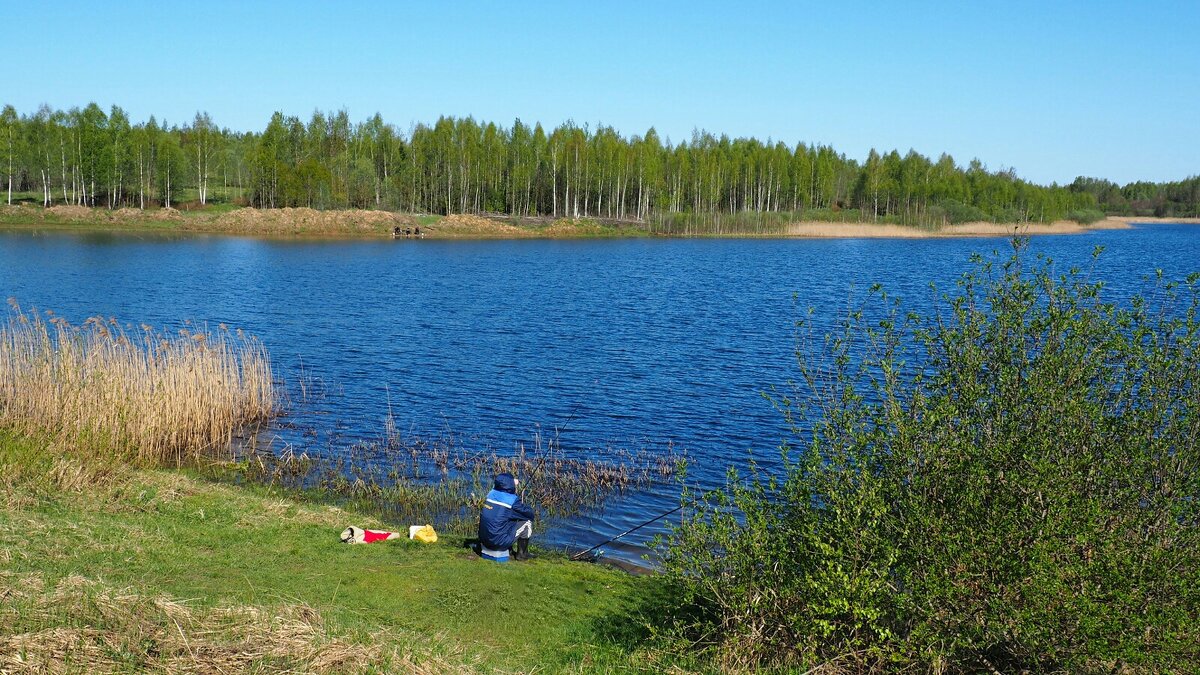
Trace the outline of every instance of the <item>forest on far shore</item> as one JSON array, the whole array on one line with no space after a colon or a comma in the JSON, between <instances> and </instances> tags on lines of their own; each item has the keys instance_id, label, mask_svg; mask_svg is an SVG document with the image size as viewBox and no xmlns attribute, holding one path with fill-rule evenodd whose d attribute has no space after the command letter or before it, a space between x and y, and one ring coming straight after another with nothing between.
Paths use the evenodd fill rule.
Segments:
<instances>
[{"instance_id":1,"label":"forest on far shore","mask_svg":"<svg viewBox=\"0 0 1200 675\"><path fill-rule=\"evenodd\" d=\"M549 130L517 120L510 126L448 116L401 131L378 115L353 123L346 111L313 113L309 121L275 112L262 132L238 132L221 127L205 112L180 125L151 119L136 123L117 105L107 112L95 104L60 111L46 106L24 115L9 105L0 110L0 182L7 203L66 204L109 208L196 205L218 202L268 208L300 205L320 209L364 208L438 214L476 213L654 222L776 222L781 219L852 220L932 226L971 221L1046 222L1064 219L1092 222L1106 214L1177 217L1200 216L1200 175L1169 183L1137 182L1122 186L1103 179L1080 177L1069 185L1039 185L1020 179L1012 169L990 171L978 158L962 165L946 153L933 160L914 151L871 152L861 163L826 145L795 144L696 132L686 141L663 140L654 129L627 137L611 127L566 123Z\"/></svg>"}]
</instances>

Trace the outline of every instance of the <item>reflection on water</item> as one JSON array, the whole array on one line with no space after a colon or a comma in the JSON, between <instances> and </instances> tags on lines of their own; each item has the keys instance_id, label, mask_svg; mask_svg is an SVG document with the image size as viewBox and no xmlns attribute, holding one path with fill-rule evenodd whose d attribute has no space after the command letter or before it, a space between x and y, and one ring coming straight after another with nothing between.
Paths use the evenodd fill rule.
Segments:
<instances>
[{"instance_id":1,"label":"reflection on water","mask_svg":"<svg viewBox=\"0 0 1200 675\"><path fill-rule=\"evenodd\" d=\"M671 444L691 457L690 477L711 486L722 483L725 467L753 455L769 464L787 430L762 392L785 387L794 374L794 322L811 306L817 332L827 329L877 281L911 308L929 308L934 298L931 282L946 290L967 267L970 253L1007 249L1004 239L913 240L417 241L324 242L149 234L24 232L0 234L0 292L27 307L50 309L76 323L96 314L175 328L185 319L244 328L262 339L294 391L303 382L309 395L273 433L274 442L318 455L342 453L354 441L380 439L390 409L402 434L431 437L450 432L478 449L504 452L553 434L566 451L585 455L597 448L656 450ZM1094 246L1108 247L1093 275L1108 282L1110 296L1123 297L1159 268L1175 279L1197 269L1197 226L1153 225L1131 230L1036 238L1030 248L1064 266L1089 266ZM654 491L629 494L551 531L553 541L585 548L672 507L672 495ZM643 544L659 525L629 537L629 544Z\"/></svg>"}]
</instances>

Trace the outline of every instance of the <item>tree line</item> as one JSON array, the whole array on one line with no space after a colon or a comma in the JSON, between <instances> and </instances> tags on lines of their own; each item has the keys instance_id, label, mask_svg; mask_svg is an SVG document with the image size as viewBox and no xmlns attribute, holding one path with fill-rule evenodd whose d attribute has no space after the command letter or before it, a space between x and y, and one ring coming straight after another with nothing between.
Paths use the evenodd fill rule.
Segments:
<instances>
[{"instance_id":1,"label":"tree line","mask_svg":"<svg viewBox=\"0 0 1200 675\"><path fill-rule=\"evenodd\" d=\"M1144 181L1132 182L1122 186L1108 180L1088 177L1079 177L1069 186L1074 191L1091 194L1105 213L1120 215L1171 217L1200 217L1200 176L1193 176L1181 181L1154 183Z\"/></svg>"},{"instance_id":2,"label":"tree line","mask_svg":"<svg viewBox=\"0 0 1200 675\"><path fill-rule=\"evenodd\" d=\"M976 159L962 167L947 153L934 160L917 153L875 152L860 163L826 145L789 144L696 131L686 141L663 140L654 129L627 137L609 126L588 127L569 122L549 130L517 120L508 126L466 118L442 117L433 124L415 124L405 133L376 115L356 124L345 110L329 113L316 110L308 121L275 112L262 132L237 132L219 126L204 112L179 125L155 119L134 123L118 105L106 112L93 102L85 107L59 111L44 105L32 114L19 114L10 104L0 112L0 167L8 200L113 208L208 204L214 199L257 207L375 208L435 214L486 213L514 216L584 217L647 222L692 218L709 219L803 215L931 225L972 220L1005 222L1052 221L1113 204L1088 184L1040 186L1021 179L1012 170L990 171ZM1197 209L1195 178L1184 208Z\"/></svg>"}]
</instances>

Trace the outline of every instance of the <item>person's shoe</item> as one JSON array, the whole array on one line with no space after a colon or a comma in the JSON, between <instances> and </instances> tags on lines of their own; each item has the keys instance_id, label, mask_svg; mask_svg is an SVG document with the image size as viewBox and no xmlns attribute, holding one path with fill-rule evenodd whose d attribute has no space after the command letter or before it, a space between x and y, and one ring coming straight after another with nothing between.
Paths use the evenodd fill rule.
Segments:
<instances>
[{"instance_id":1,"label":"person's shoe","mask_svg":"<svg viewBox=\"0 0 1200 675\"><path fill-rule=\"evenodd\" d=\"M532 559L534 556L529 553L528 550L529 538L521 538L517 540L517 551L515 557L517 561L526 561Z\"/></svg>"}]
</instances>

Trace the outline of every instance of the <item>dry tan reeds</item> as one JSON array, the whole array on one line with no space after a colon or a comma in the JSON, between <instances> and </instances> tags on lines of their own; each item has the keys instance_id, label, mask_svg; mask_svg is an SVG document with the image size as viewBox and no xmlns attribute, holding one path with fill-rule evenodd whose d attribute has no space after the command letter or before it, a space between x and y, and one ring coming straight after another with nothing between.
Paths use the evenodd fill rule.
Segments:
<instances>
[{"instance_id":1,"label":"dry tan reeds","mask_svg":"<svg viewBox=\"0 0 1200 675\"><path fill-rule=\"evenodd\" d=\"M269 357L260 342L239 332L182 331L174 336L147 327L126 331L114 319L91 318L78 328L57 317L45 322L37 312L26 312L10 299L11 312L6 324L0 325L0 425L47 436L80 449L108 453L117 452L142 464L184 465L228 449L233 432L241 426L270 416L275 411L275 394Z\"/></svg>"}]
</instances>

